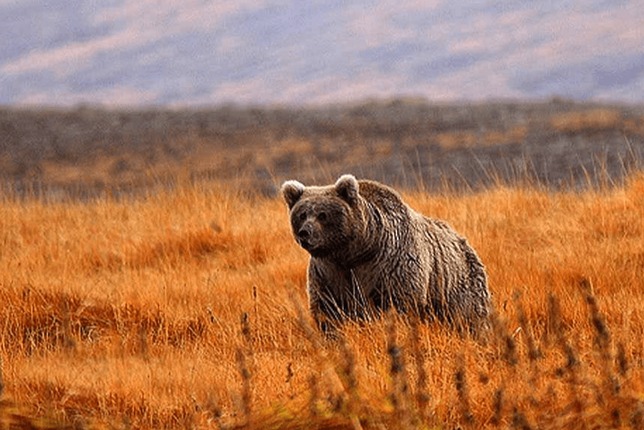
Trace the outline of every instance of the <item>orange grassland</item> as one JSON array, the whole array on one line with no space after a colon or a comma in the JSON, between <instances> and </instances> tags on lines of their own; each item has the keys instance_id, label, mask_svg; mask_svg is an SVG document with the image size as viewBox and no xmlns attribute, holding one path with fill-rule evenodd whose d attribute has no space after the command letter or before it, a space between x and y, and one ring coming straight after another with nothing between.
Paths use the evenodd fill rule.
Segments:
<instances>
[{"instance_id":1,"label":"orange grassland","mask_svg":"<svg viewBox=\"0 0 644 430\"><path fill-rule=\"evenodd\" d=\"M474 340L435 324L424 325L392 314L370 323L347 325L336 340L322 339L310 325L305 294L307 255L291 238L285 205L282 200L244 194L210 184L186 183L142 197L57 203L7 197L0 206L0 428L317 428L321 429L400 428L519 428L564 429L643 428L644 420L644 174L634 174L622 188L555 193L535 187L496 187L482 193L434 195L418 191L403 194L411 206L427 215L445 220L470 240L486 265L496 310L494 329L484 340Z\"/></svg>"}]
</instances>

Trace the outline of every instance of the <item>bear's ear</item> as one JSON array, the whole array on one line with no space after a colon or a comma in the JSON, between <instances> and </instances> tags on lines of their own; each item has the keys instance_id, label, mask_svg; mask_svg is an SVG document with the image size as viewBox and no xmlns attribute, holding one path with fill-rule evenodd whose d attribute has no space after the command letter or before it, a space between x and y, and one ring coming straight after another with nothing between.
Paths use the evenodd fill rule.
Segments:
<instances>
[{"instance_id":1,"label":"bear's ear","mask_svg":"<svg viewBox=\"0 0 644 430\"><path fill-rule=\"evenodd\" d=\"M351 205L353 205L358 201L359 193L359 186L358 182L354 176L349 174L345 174L340 177L337 181L335 185L335 189L339 196L346 201Z\"/></svg>"},{"instance_id":2,"label":"bear's ear","mask_svg":"<svg viewBox=\"0 0 644 430\"><path fill-rule=\"evenodd\" d=\"M290 180L283 183L281 190L283 196L290 210L301 197L304 191L305 187L302 183L294 180Z\"/></svg>"}]
</instances>

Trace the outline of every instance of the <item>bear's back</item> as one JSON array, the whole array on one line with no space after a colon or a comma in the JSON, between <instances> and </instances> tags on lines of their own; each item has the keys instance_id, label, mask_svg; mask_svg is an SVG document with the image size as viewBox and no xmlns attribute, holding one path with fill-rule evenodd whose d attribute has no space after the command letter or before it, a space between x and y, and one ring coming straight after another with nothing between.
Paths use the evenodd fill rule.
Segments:
<instances>
[{"instance_id":1,"label":"bear's back","mask_svg":"<svg viewBox=\"0 0 644 430\"><path fill-rule=\"evenodd\" d=\"M404 202L398 192L389 187L377 182L368 180L359 180L359 193L366 201L376 206L386 214L395 214L407 213L408 207Z\"/></svg>"}]
</instances>

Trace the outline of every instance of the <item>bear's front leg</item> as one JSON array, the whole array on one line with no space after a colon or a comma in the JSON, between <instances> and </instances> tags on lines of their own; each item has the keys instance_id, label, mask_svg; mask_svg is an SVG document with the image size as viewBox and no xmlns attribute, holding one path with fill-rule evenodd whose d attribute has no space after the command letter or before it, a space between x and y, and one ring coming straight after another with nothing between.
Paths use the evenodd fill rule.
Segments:
<instances>
[{"instance_id":1,"label":"bear's front leg","mask_svg":"<svg viewBox=\"0 0 644 430\"><path fill-rule=\"evenodd\" d=\"M309 283L309 308L312 316L320 330L325 333L329 333L333 331L339 326L346 316L335 297L325 288L316 283Z\"/></svg>"},{"instance_id":2,"label":"bear's front leg","mask_svg":"<svg viewBox=\"0 0 644 430\"><path fill-rule=\"evenodd\" d=\"M345 298L342 292L347 288L343 278L339 276L333 268L315 261L310 261L307 288L310 311L320 330L324 332L330 332L337 328L349 315Z\"/></svg>"}]
</instances>

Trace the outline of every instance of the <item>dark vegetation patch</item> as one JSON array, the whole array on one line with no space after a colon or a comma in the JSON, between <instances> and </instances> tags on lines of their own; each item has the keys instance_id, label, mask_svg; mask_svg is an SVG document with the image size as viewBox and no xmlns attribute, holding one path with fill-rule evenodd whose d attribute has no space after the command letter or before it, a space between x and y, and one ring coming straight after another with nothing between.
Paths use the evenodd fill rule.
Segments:
<instances>
[{"instance_id":1,"label":"dark vegetation patch","mask_svg":"<svg viewBox=\"0 0 644 430\"><path fill-rule=\"evenodd\" d=\"M610 185L620 182L630 170L640 168L644 147L644 106L579 103L556 98L546 102L493 102L478 104L434 104L413 100L379 101L350 105L303 108L243 107L231 105L202 109L172 109L110 110L83 106L72 109L0 107L0 179L6 192L19 195L34 194L51 198L67 197L84 198L110 193L118 195L136 193L154 186L172 186L177 178L218 181L243 188L252 187L270 195L277 191L277 185L286 178L297 178L306 183L326 183L346 172L408 188L478 190L498 182L531 182L552 188Z\"/></svg>"}]
</instances>

